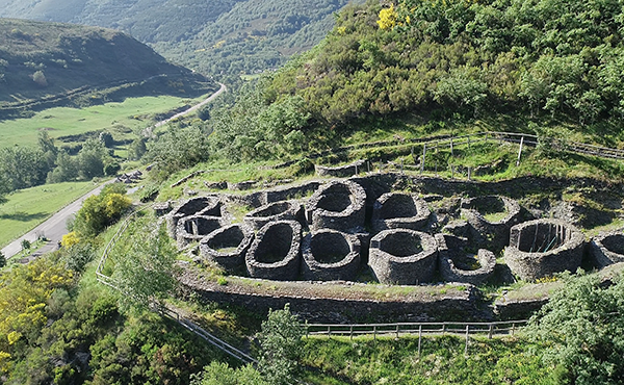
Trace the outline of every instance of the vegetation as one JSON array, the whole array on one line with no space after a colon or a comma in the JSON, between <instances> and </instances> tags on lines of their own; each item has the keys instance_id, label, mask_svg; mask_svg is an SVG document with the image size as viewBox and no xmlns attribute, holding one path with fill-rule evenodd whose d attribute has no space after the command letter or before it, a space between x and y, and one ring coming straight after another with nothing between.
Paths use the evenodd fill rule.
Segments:
<instances>
[{"instance_id":1,"label":"vegetation","mask_svg":"<svg viewBox=\"0 0 624 385\"><path fill-rule=\"evenodd\" d=\"M620 275L614 282L602 282L599 276L591 275L574 277L564 276L565 287L555 292L539 313L531 319L530 335L537 340L547 343L548 348L544 351L544 361L549 364L555 364L562 369L558 374L562 383L585 384L620 384L624 371L624 366L619 358L624 352L624 345L621 338L624 325L624 318L621 313L624 283Z\"/></svg>"},{"instance_id":2,"label":"vegetation","mask_svg":"<svg viewBox=\"0 0 624 385\"><path fill-rule=\"evenodd\" d=\"M117 28L131 35L142 42L152 45L162 55L203 73L218 76L228 75L253 74L269 69L276 69L292 55L309 49L319 42L331 28L333 23L333 14L346 4L347 0L327 0L308 2L300 0L287 2L272 0L223 0L207 2L195 0L170 0L155 2L151 0L108 2L102 3L95 0L75 0L64 5L33 1L1 0L0 5L0 17L12 17L51 21L68 22L111 28Z\"/></svg>"},{"instance_id":3,"label":"vegetation","mask_svg":"<svg viewBox=\"0 0 624 385\"><path fill-rule=\"evenodd\" d=\"M0 82L4 84L0 91L0 118L15 117L29 110L36 110L63 105L89 105L109 100L119 100L129 96L157 95L198 96L216 88L214 84L201 76L181 67L173 65L144 45L126 35L115 31L77 25L44 23L24 20L0 19Z\"/></svg>"},{"instance_id":4,"label":"vegetation","mask_svg":"<svg viewBox=\"0 0 624 385\"><path fill-rule=\"evenodd\" d=\"M57 184L50 184L26 189L14 192L7 196L7 202L0 206L0 247L4 247L12 240L24 234L56 212L63 207L74 201L95 187L92 182L66 182Z\"/></svg>"},{"instance_id":5,"label":"vegetation","mask_svg":"<svg viewBox=\"0 0 624 385\"><path fill-rule=\"evenodd\" d=\"M85 239L89 239L94 237L100 233L108 226L117 221L126 211L131 206L132 202L125 194L126 190L123 184L118 183L106 185L98 195L91 196L85 199L81 208L77 214L73 224L73 228L79 238Z\"/></svg>"}]
</instances>

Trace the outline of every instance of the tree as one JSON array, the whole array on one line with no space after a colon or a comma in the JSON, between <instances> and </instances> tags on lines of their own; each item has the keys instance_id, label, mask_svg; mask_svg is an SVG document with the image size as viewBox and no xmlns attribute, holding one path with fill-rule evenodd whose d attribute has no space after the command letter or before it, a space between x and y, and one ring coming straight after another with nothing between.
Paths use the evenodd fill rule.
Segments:
<instances>
[{"instance_id":1,"label":"tree","mask_svg":"<svg viewBox=\"0 0 624 385\"><path fill-rule=\"evenodd\" d=\"M6 266L7 260L4 254L0 251L0 268Z\"/></svg>"},{"instance_id":2,"label":"tree","mask_svg":"<svg viewBox=\"0 0 624 385\"><path fill-rule=\"evenodd\" d=\"M602 282L597 275L572 276L568 274L563 277L565 287L555 292L547 303L537 315L531 318L527 333L533 338L539 341L547 341L551 347L543 354L546 363L559 365L565 371L561 374L562 382L580 385L601 384L620 384L624 374L624 362L621 358L624 354L624 314L622 310L624 303L624 280L621 275L612 282Z\"/></svg>"},{"instance_id":3,"label":"tree","mask_svg":"<svg viewBox=\"0 0 624 385\"><path fill-rule=\"evenodd\" d=\"M21 242L22 251L26 251L30 250L31 246L31 242L29 240L25 239L24 238Z\"/></svg>"},{"instance_id":4,"label":"tree","mask_svg":"<svg viewBox=\"0 0 624 385\"><path fill-rule=\"evenodd\" d=\"M125 185L118 183L106 185L102 190L99 195L89 196L83 203L83 205L77 214L74 223L74 229L80 239L87 239L95 236L101 232L108 226L118 220L131 205L132 201L125 195Z\"/></svg>"},{"instance_id":5,"label":"tree","mask_svg":"<svg viewBox=\"0 0 624 385\"><path fill-rule=\"evenodd\" d=\"M43 71L40 70L35 72L32 76L33 81L39 86L39 87L44 88L48 86L48 84L47 80Z\"/></svg>"},{"instance_id":6,"label":"tree","mask_svg":"<svg viewBox=\"0 0 624 385\"><path fill-rule=\"evenodd\" d=\"M115 272L113 276L119 288L123 294L120 298L120 308L125 309L144 309L152 303L166 298L175 287L176 281L173 275L177 254L177 250L172 244L164 225L154 228L154 226L137 227L130 235L130 248L114 255L115 265Z\"/></svg>"},{"instance_id":7,"label":"tree","mask_svg":"<svg viewBox=\"0 0 624 385\"><path fill-rule=\"evenodd\" d=\"M304 326L299 321L296 315L292 315L288 303L283 310L269 311L268 319L262 323L262 330L260 334L261 354L259 362L259 369L269 384L274 385L285 385L294 383L296 374L298 367L298 360L302 353L302 338L305 332Z\"/></svg>"},{"instance_id":8,"label":"tree","mask_svg":"<svg viewBox=\"0 0 624 385\"><path fill-rule=\"evenodd\" d=\"M262 377L259 372L255 370L252 366L248 365L235 369L231 368L227 363L212 362L210 365L205 367L202 373L192 376L190 385L270 385Z\"/></svg>"}]
</instances>

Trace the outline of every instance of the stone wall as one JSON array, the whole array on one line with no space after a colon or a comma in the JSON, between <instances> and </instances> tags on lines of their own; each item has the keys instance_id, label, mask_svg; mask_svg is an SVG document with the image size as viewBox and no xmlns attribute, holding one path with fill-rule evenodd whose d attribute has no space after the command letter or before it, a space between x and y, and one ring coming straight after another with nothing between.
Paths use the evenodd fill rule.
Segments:
<instances>
[{"instance_id":1,"label":"stone wall","mask_svg":"<svg viewBox=\"0 0 624 385\"><path fill-rule=\"evenodd\" d=\"M592 239L589 248L589 250L595 265L600 268L616 263L624 262L624 234L622 230L612 231L613 232L602 233Z\"/></svg>"},{"instance_id":2,"label":"stone wall","mask_svg":"<svg viewBox=\"0 0 624 385\"><path fill-rule=\"evenodd\" d=\"M430 282L433 278L437 265L437 243L431 235L424 233L406 229L384 230L371 239L369 251L369 264L379 282L387 284L413 285Z\"/></svg>"},{"instance_id":3,"label":"stone wall","mask_svg":"<svg viewBox=\"0 0 624 385\"><path fill-rule=\"evenodd\" d=\"M307 280L327 281L338 280L344 280L349 281L354 279L360 268L360 241L357 236L336 231L334 230L326 229L312 234L307 234L304 238L302 244L302 251L303 259L302 268L303 278Z\"/></svg>"},{"instance_id":4,"label":"stone wall","mask_svg":"<svg viewBox=\"0 0 624 385\"><path fill-rule=\"evenodd\" d=\"M505 249L504 258L513 273L526 280L533 280L554 275L556 273L567 271L575 272L580 266L585 248L585 242L584 235L574 227L564 222L547 219L540 219L519 224L511 228L510 245Z\"/></svg>"},{"instance_id":5,"label":"stone wall","mask_svg":"<svg viewBox=\"0 0 624 385\"><path fill-rule=\"evenodd\" d=\"M278 221L267 224L257 233L254 241L247 252L245 260L250 277L277 280L295 280L299 274L300 260L301 226L298 222L292 221Z\"/></svg>"},{"instance_id":6,"label":"stone wall","mask_svg":"<svg viewBox=\"0 0 624 385\"><path fill-rule=\"evenodd\" d=\"M353 232L363 228L365 220L365 209L366 193L364 189L356 183L349 181L333 181L320 187L309 200L307 204L307 215L308 222L312 231L316 231L326 228L346 232Z\"/></svg>"},{"instance_id":7,"label":"stone wall","mask_svg":"<svg viewBox=\"0 0 624 385\"><path fill-rule=\"evenodd\" d=\"M389 193L385 193L376 200L373 207L371 223L372 223L373 231L377 232L388 229L405 228L415 230L421 230L427 225L431 212L427 206L427 203L415 194Z\"/></svg>"},{"instance_id":8,"label":"stone wall","mask_svg":"<svg viewBox=\"0 0 624 385\"><path fill-rule=\"evenodd\" d=\"M245 255L254 237L254 233L252 229L240 224L233 224L214 231L201 240L199 248L201 257L206 261L216 263L224 268L227 272L235 272L244 266L245 262Z\"/></svg>"}]
</instances>

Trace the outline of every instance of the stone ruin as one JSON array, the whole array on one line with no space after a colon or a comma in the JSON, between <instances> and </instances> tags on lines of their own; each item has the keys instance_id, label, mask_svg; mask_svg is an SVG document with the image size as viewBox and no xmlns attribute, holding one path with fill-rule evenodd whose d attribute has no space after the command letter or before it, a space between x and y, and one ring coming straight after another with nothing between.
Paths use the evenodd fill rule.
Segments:
<instances>
[{"instance_id":1,"label":"stone ruin","mask_svg":"<svg viewBox=\"0 0 624 385\"><path fill-rule=\"evenodd\" d=\"M403 228L415 230L421 230L427 225L431 212L424 200L418 198L417 194L391 193L385 193L375 201L372 213L372 228L375 233L383 230L390 229Z\"/></svg>"},{"instance_id":2,"label":"stone ruin","mask_svg":"<svg viewBox=\"0 0 624 385\"><path fill-rule=\"evenodd\" d=\"M364 226L365 218L365 212L366 192L359 184L349 181L333 181L320 187L308 201L306 217L312 231L317 231L326 228L346 232L352 232L356 231Z\"/></svg>"},{"instance_id":3,"label":"stone ruin","mask_svg":"<svg viewBox=\"0 0 624 385\"><path fill-rule=\"evenodd\" d=\"M496 257L491 251L484 249L480 249L475 253L469 251L469 243L468 239L448 234L439 234L434 235L438 244L439 262L439 270L443 280L449 282L469 283L475 285L479 285L489 279L494 272L496 264Z\"/></svg>"},{"instance_id":4,"label":"stone ruin","mask_svg":"<svg viewBox=\"0 0 624 385\"><path fill-rule=\"evenodd\" d=\"M480 247L499 252L509 243L509 233L512 226L520 222L521 218L521 210L519 204L515 201L502 196L483 196L472 198L462 201L461 208L461 215L464 216L471 227L471 237L474 243ZM488 219L487 215L495 215L494 219Z\"/></svg>"},{"instance_id":5,"label":"stone ruin","mask_svg":"<svg viewBox=\"0 0 624 385\"><path fill-rule=\"evenodd\" d=\"M245 265L245 255L254 237L254 233L252 229L244 225L238 224L233 224L228 226L215 230L201 240L199 248L201 257L207 261L216 263L222 267L228 272L235 273Z\"/></svg>"},{"instance_id":6,"label":"stone ruin","mask_svg":"<svg viewBox=\"0 0 624 385\"><path fill-rule=\"evenodd\" d=\"M222 218L202 215L192 215L180 219L177 225L176 232L177 248L183 249L193 242L199 242L206 236L218 229L224 224Z\"/></svg>"},{"instance_id":7,"label":"stone ruin","mask_svg":"<svg viewBox=\"0 0 624 385\"><path fill-rule=\"evenodd\" d=\"M584 251L585 241L584 235L576 228L562 221L547 219L539 219L515 225L511 228L509 245L505 250L504 255L505 261L513 273L525 280L534 280L545 277L549 277L557 273L565 271L575 272L580 266Z\"/></svg>"},{"instance_id":8,"label":"stone ruin","mask_svg":"<svg viewBox=\"0 0 624 385\"><path fill-rule=\"evenodd\" d=\"M348 177L356 175L362 171L366 164L366 161L362 160L357 161L347 165L334 167L330 167L319 165L315 165L315 171L318 176L342 177Z\"/></svg>"},{"instance_id":9,"label":"stone ruin","mask_svg":"<svg viewBox=\"0 0 624 385\"><path fill-rule=\"evenodd\" d=\"M177 239L177 235L178 223L182 218L194 215L201 215L215 217L222 217L222 205L219 199L211 197L195 197L197 198L188 199L179 206L173 209L167 216L167 228L172 238Z\"/></svg>"},{"instance_id":10,"label":"stone ruin","mask_svg":"<svg viewBox=\"0 0 624 385\"><path fill-rule=\"evenodd\" d=\"M369 265L379 282L386 284L413 285L432 281L437 263L437 244L433 236L425 233L407 229L383 230L371 239L369 253Z\"/></svg>"},{"instance_id":11,"label":"stone ruin","mask_svg":"<svg viewBox=\"0 0 624 385\"><path fill-rule=\"evenodd\" d=\"M303 256L302 265L303 278L307 280L322 281L344 280L349 281L355 278L360 269L360 241L357 236L329 229L325 229L312 234L307 234L304 238L302 244L302 252Z\"/></svg>"},{"instance_id":12,"label":"stone ruin","mask_svg":"<svg viewBox=\"0 0 624 385\"><path fill-rule=\"evenodd\" d=\"M269 223L259 230L254 241L246 254L245 261L248 271L251 277L273 280L295 280L299 274L300 260L301 226L297 221L277 221Z\"/></svg>"},{"instance_id":13,"label":"stone ruin","mask_svg":"<svg viewBox=\"0 0 624 385\"><path fill-rule=\"evenodd\" d=\"M243 220L245 224L254 229L257 230L269 223L281 220L296 220L300 222L305 222L304 206L299 202L295 201L282 201L268 204L260 207L245 215Z\"/></svg>"},{"instance_id":14,"label":"stone ruin","mask_svg":"<svg viewBox=\"0 0 624 385\"><path fill-rule=\"evenodd\" d=\"M614 231L600 234L592 239L589 248L590 253L596 266L600 268L616 263L624 262L624 234L621 229L617 231Z\"/></svg>"}]
</instances>

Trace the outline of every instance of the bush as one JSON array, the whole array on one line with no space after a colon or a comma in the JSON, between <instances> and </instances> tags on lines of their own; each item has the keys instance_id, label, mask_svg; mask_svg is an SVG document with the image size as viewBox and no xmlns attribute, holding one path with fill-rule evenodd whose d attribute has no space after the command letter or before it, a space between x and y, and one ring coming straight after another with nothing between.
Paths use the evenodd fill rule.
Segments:
<instances>
[{"instance_id":1,"label":"bush","mask_svg":"<svg viewBox=\"0 0 624 385\"><path fill-rule=\"evenodd\" d=\"M89 238L95 236L104 230L108 226L118 220L131 205L132 201L125 195L125 187L121 184L117 183L105 186L99 195L88 197L84 202L82 207L77 214L74 223L74 228L80 238Z\"/></svg>"}]
</instances>

